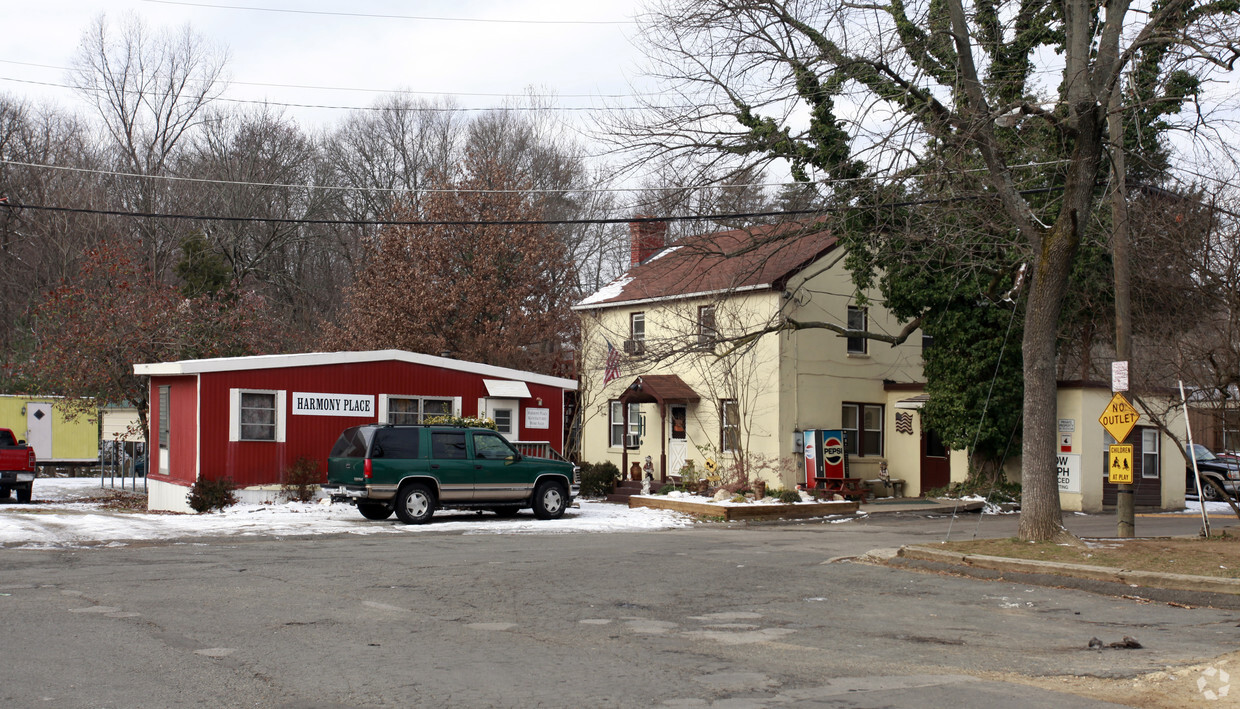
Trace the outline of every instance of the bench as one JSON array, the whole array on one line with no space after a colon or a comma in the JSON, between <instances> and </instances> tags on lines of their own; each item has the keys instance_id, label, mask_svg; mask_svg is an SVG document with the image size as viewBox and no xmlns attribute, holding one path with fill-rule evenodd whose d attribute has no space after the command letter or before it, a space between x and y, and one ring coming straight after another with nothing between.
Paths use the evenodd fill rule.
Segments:
<instances>
[{"instance_id":1,"label":"bench","mask_svg":"<svg viewBox=\"0 0 1240 709\"><path fill-rule=\"evenodd\" d=\"M864 485L863 478L837 478L815 477L815 491L820 491L828 495L838 494L847 499L856 499L863 503L872 493Z\"/></svg>"},{"instance_id":2,"label":"bench","mask_svg":"<svg viewBox=\"0 0 1240 709\"><path fill-rule=\"evenodd\" d=\"M903 497L905 485L905 480L892 478L888 479L879 478L865 481L874 488L873 494L877 495L878 488L882 487L884 492L884 496L893 497Z\"/></svg>"}]
</instances>

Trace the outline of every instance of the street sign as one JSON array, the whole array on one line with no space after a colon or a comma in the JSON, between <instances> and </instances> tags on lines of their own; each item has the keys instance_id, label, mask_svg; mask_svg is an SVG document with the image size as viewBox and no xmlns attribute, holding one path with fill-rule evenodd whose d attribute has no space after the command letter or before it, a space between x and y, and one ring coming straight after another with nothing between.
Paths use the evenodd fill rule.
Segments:
<instances>
[{"instance_id":1,"label":"street sign","mask_svg":"<svg viewBox=\"0 0 1240 709\"><path fill-rule=\"evenodd\" d=\"M1129 386L1129 365L1128 361L1115 361L1111 363L1112 369L1112 392L1118 392L1128 391Z\"/></svg>"},{"instance_id":2,"label":"street sign","mask_svg":"<svg viewBox=\"0 0 1240 709\"><path fill-rule=\"evenodd\" d=\"M1140 414L1122 394L1117 391L1098 420L1110 435L1118 442L1124 441L1128 436L1140 418Z\"/></svg>"},{"instance_id":3,"label":"street sign","mask_svg":"<svg viewBox=\"0 0 1240 709\"><path fill-rule=\"evenodd\" d=\"M1109 446L1109 482L1113 484L1133 484L1132 462L1134 445L1130 444L1114 444Z\"/></svg>"}]
</instances>

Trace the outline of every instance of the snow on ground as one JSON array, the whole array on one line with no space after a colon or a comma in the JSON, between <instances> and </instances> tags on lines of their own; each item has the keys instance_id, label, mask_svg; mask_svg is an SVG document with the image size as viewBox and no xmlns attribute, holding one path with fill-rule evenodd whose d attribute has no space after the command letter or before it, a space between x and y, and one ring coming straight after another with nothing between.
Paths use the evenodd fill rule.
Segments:
<instances>
[{"instance_id":1,"label":"snow on ground","mask_svg":"<svg viewBox=\"0 0 1240 709\"><path fill-rule=\"evenodd\" d=\"M328 534L412 534L434 532L470 534L553 534L644 531L690 526L693 522L688 516L664 510L632 509L617 505L581 499L558 520L537 520L528 509L509 519L467 511L438 511L427 525L404 525L394 518L384 521L365 520L352 505L313 503L241 504L216 513L198 515L140 513L109 510L87 499L101 495L112 488L101 488L99 478L39 478L35 484L33 505L18 504L11 498L0 503L0 546L25 549L52 548L198 537L298 536Z\"/></svg>"},{"instance_id":2,"label":"snow on ground","mask_svg":"<svg viewBox=\"0 0 1240 709\"><path fill-rule=\"evenodd\" d=\"M1220 515L1233 516L1236 514L1228 503L1223 501L1213 502L1207 501L1205 504L1205 510L1208 515ZM1193 514L1200 515L1201 511L1201 506L1199 501L1195 499L1189 499L1185 501L1186 508L1179 512L1183 514Z\"/></svg>"}]
</instances>

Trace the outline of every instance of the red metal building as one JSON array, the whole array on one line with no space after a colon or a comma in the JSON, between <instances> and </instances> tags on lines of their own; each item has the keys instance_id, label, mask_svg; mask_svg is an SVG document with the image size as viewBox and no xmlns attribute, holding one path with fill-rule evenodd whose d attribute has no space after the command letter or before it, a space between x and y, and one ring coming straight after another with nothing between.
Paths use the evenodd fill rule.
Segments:
<instances>
[{"instance_id":1,"label":"red metal building","mask_svg":"<svg viewBox=\"0 0 1240 709\"><path fill-rule=\"evenodd\" d=\"M417 423L434 414L493 417L500 432L524 450L547 448L562 453L565 424L565 393L578 389L576 381L535 373L396 350L295 354L180 361L135 365L135 374L150 376L150 421L149 509L187 511L186 494L196 479L232 479L244 500L270 500L278 490L282 473L300 458L314 459L325 472L327 455L343 428L368 423Z\"/></svg>"}]
</instances>

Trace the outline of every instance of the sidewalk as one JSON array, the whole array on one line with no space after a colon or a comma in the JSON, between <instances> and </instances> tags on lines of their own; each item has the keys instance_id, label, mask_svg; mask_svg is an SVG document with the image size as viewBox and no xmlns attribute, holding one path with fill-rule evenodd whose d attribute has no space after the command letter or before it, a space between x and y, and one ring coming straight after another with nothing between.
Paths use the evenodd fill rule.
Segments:
<instances>
[{"instance_id":1,"label":"sidewalk","mask_svg":"<svg viewBox=\"0 0 1240 709\"><path fill-rule=\"evenodd\" d=\"M982 501L969 501L939 498L879 498L860 504L858 513L870 515L900 514L921 515L937 515L959 513L979 513L987 504Z\"/></svg>"}]
</instances>

